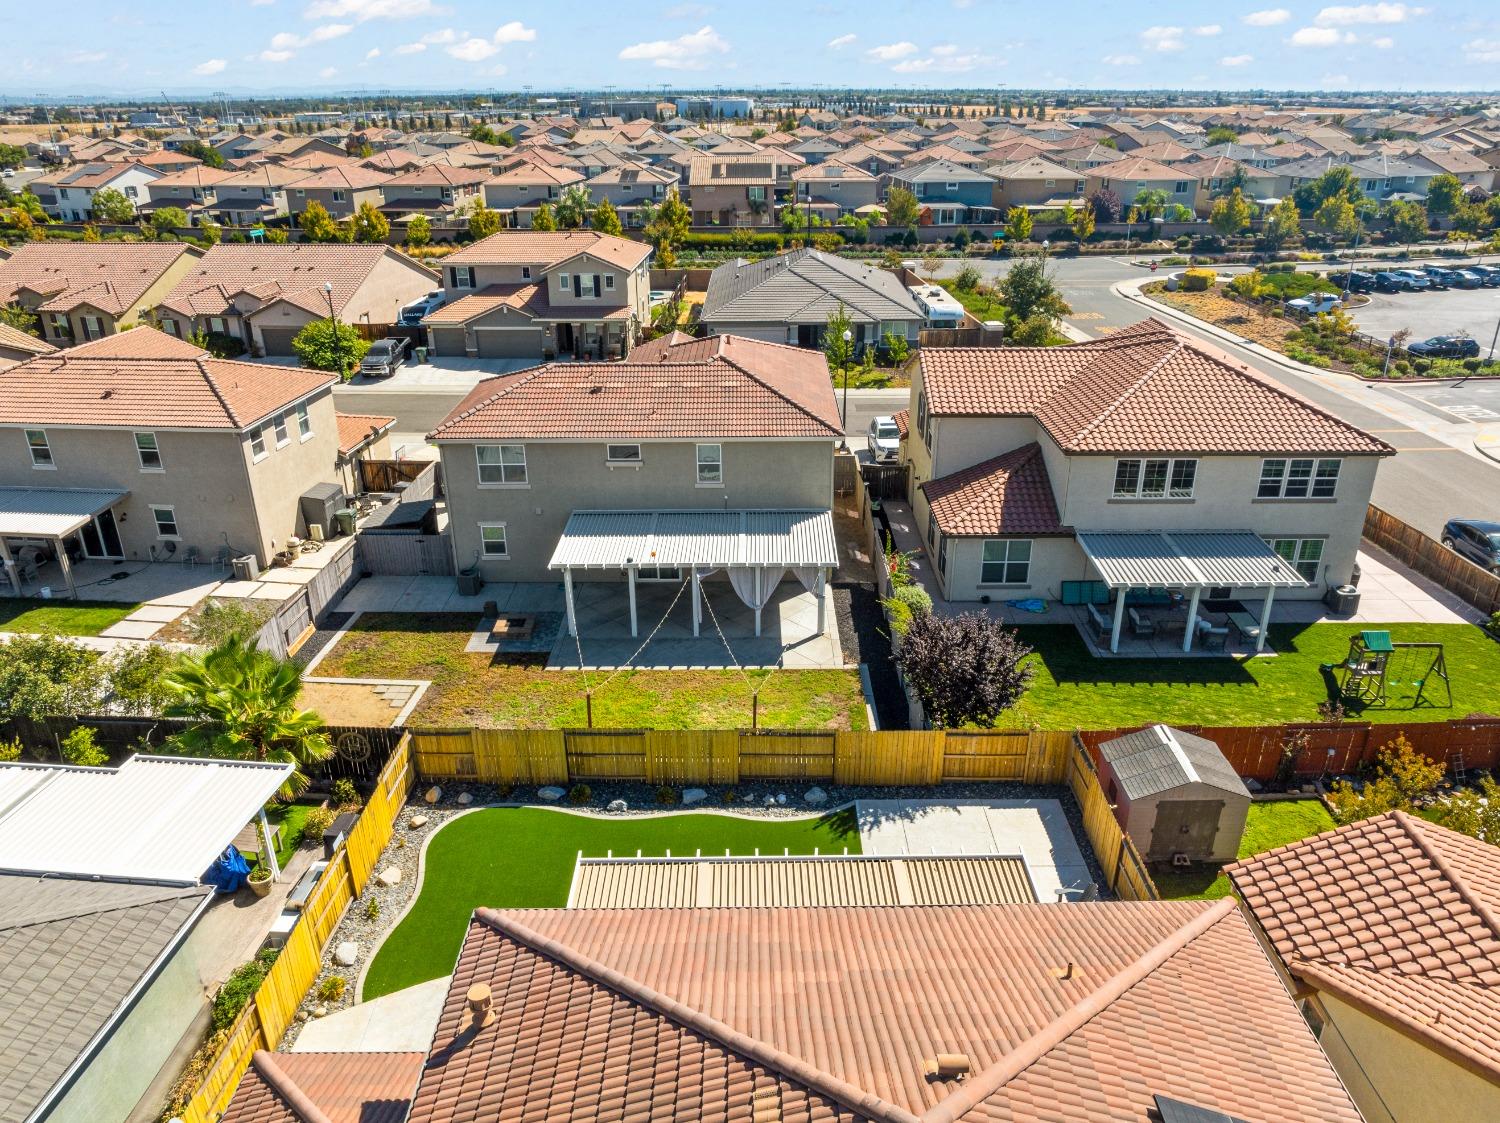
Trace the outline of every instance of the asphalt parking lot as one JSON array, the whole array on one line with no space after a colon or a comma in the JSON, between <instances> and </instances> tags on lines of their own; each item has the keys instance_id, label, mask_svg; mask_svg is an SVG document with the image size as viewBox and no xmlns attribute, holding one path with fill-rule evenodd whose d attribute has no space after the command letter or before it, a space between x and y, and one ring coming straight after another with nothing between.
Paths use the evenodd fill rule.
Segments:
<instances>
[{"instance_id":1,"label":"asphalt parking lot","mask_svg":"<svg viewBox=\"0 0 1500 1123\"><path fill-rule=\"evenodd\" d=\"M1490 344L1500 317L1500 288L1454 289L1450 290L1387 294L1378 293L1370 294L1370 303L1350 312L1360 331L1384 340L1399 330L1409 329L1413 342L1441 335L1467 334L1480 343L1482 357L1488 357Z\"/></svg>"}]
</instances>

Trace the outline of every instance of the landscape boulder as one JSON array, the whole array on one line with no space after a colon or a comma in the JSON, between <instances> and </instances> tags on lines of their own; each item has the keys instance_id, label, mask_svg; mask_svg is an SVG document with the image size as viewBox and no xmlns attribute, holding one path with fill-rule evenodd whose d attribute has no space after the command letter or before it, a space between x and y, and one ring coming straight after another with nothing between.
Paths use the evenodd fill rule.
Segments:
<instances>
[{"instance_id":1,"label":"landscape boulder","mask_svg":"<svg viewBox=\"0 0 1500 1123\"><path fill-rule=\"evenodd\" d=\"M353 941L343 941L336 946L333 957L335 962L342 966L352 966L357 963L359 955L359 945Z\"/></svg>"},{"instance_id":2,"label":"landscape boulder","mask_svg":"<svg viewBox=\"0 0 1500 1123\"><path fill-rule=\"evenodd\" d=\"M813 787L806 792L803 797L805 803L816 806L826 803L828 799L827 793L822 789L818 787Z\"/></svg>"},{"instance_id":3,"label":"landscape boulder","mask_svg":"<svg viewBox=\"0 0 1500 1123\"><path fill-rule=\"evenodd\" d=\"M683 791L681 801L683 805L689 805L698 803L707 799L708 792L701 788L688 788Z\"/></svg>"},{"instance_id":4,"label":"landscape boulder","mask_svg":"<svg viewBox=\"0 0 1500 1123\"><path fill-rule=\"evenodd\" d=\"M399 884L402 878L402 872L400 868L395 866L391 866L379 873L376 878L377 882L382 886L387 887L391 887Z\"/></svg>"},{"instance_id":5,"label":"landscape boulder","mask_svg":"<svg viewBox=\"0 0 1500 1123\"><path fill-rule=\"evenodd\" d=\"M626 801L622 799L616 799L609 802L605 809L610 812L624 812L628 810L628 805Z\"/></svg>"},{"instance_id":6,"label":"landscape boulder","mask_svg":"<svg viewBox=\"0 0 1500 1123\"><path fill-rule=\"evenodd\" d=\"M554 802L563 798L566 793L563 788L555 786L545 786L538 789L538 797L545 801Z\"/></svg>"},{"instance_id":7,"label":"landscape boulder","mask_svg":"<svg viewBox=\"0 0 1500 1123\"><path fill-rule=\"evenodd\" d=\"M433 805L440 801L442 797L442 789L438 786L434 785L426 791L423 797L426 803Z\"/></svg>"}]
</instances>

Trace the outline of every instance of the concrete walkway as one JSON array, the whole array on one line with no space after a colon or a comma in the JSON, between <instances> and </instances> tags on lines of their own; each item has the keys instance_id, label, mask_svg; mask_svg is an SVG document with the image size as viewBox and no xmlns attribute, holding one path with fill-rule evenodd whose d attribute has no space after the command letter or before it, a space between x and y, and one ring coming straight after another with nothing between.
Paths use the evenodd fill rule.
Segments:
<instances>
[{"instance_id":1,"label":"concrete walkway","mask_svg":"<svg viewBox=\"0 0 1500 1123\"><path fill-rule=\"evenodd\" d=\"M458 594L455 577L449 576L378 576L363 579L348 592L336 607L343 612L481 613L486 602L494 601L501 612L519 613L562 610L562 598L560 582L525 582L486 583L478 594L470 596Z\"/></svg>"},{"instance_id":2,"label":"concrete walkway","mask_svg":"<svg viewBox=\"0 0 1500 1123\"><path fill-rule=\"evenodd\" d=\"M1085 858L1072 833L1060 801L1050 799L1025 800L861 800L855 803L863 853L883 855L1023 855L1040 903L1085 899L1093 882Z\"/></svg>"},{"instance_id":3,"label":"concrete walkway","mask_svg":"<svg viewBox=\"0 0 1500 1123\"><path fill-rule=\"evenodd\" d=\"M449 975L403 989L332 1013L323 1018L310 1020L303 1026L291 1048L291 1052L428 1052L453 978Z\"/></svg>"}]
</instances>

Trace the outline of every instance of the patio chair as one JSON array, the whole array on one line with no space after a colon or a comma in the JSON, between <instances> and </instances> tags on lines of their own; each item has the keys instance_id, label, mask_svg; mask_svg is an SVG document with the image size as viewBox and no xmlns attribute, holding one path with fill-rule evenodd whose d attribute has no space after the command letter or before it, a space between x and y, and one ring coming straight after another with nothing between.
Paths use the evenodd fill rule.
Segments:
<instances>
[{"instance_id":1,"label":"patio chair","mask_svg":"<svg viewBox=\"0 0 1500 1123\"><path fill-rule=\"evenodd\" d=\"M196 566L201 559L201 550L196 546L188 546L183 552L180 562L184 566Z\"/></svg>"},{"instance_id":2,"label":"patio chair","mask_svg":"<svg viewBox=\"0 0 1500 1123\"><path fill-rule=\"evenodd\" d=\"M1209 626L1200 629L1200 647L1204 650L1214 650L1221 651L1226 649L1230 629L1226 626Z\"/></svg>"},{"instance_id":3,"label":"patio chair","mask_svg":"<svg viewBox=\"0 0 1500 1123\"><path fill-rule=\"evenodd\" d=\"M1154 636L1157 630L1156 623L1152 618L1141 615L1134 607L1127 609L1130 622L1132 634L1138 636Z\"/></svg>"},{"instance_id":4,"label":"patio chair","mask_svg":"<svg viewBox=\"0 0 1500 1123\"><path fill-rule=\"evenodd\" d=\"M221 546L215 551L212 561L216 568L228 568L231 564L233 553L231 547L226 544Z\"/></svg>"},{"instance_id":5,"label":"patio chair","mask_svg":"<svg viewBox=\"0 0 1500 1123\"><path fill-rule=\"evenodd\" d=\"M1096 605L1090 603L1086 605L1087 618L1090 624L1094 629L1099 639L1104 639L1112 635L1112 622L1100 612Z\"/></svg>"}]
</instances>

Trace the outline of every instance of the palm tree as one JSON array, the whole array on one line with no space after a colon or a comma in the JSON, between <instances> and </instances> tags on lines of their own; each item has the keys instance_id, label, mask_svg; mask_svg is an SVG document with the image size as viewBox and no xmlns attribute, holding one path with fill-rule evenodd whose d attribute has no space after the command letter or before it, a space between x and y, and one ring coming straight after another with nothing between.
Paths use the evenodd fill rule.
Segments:
<instances>
[{"instance_id":1,"label":"palm tree","mask_svg":"<svg viewBox=\"0 0 1500 1123\"><path fill-rule=\"evenodd\" d=\"M1167 202L1167 196L1165 192L1159 189L1143 189L1138 192L1133 201L1143 218L1149 223L1154 221L1165 209Z\"/></svg>"},{"instance_id":2,"label":"palm tree","mask_svg":"<svg viewBox=\"0 0 1500 1123\"><path fill-rule=\"evenodd\" d=\"M589 213L591 202L591 194L589 188L582 184L574 184L564 189L555 209L555 216L559 227L563 229L573 229L580 228L584 225Z\"/></svg>"},{"instance_id":3,"label":"palm tree","mask_svg":"<svg viewBox=\"0 0 1500 1123\"><path fill-rule=\"evenodd\" d=\"M302 684L298 666L257 649L253 642L234 635L201 656L186 656L164 676L163 682L178 698L164 709L165 716L191 718L199 723L172 737L171 745L182 754L292 764L296 767L279 794L282 799L292 799L308 785L307 767L331 756L334 750L317 713L295 708Z\"/></svg>"}]
</instances>

